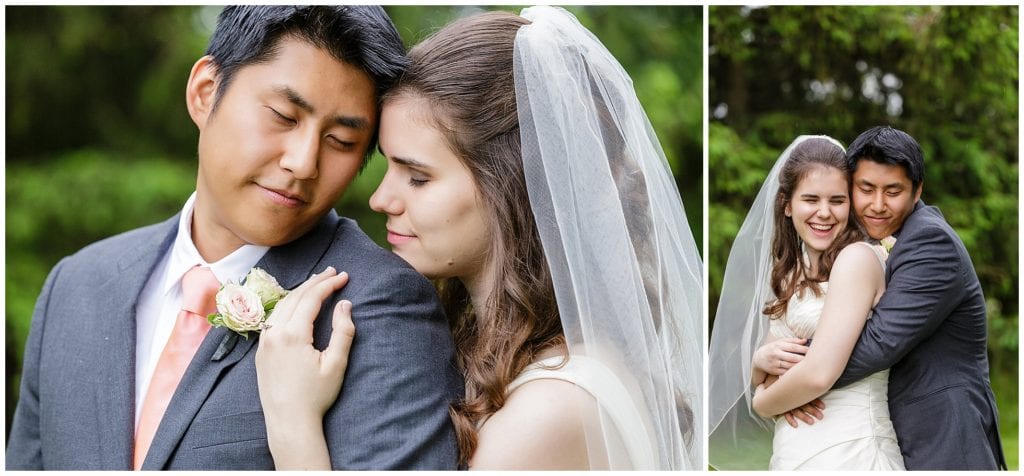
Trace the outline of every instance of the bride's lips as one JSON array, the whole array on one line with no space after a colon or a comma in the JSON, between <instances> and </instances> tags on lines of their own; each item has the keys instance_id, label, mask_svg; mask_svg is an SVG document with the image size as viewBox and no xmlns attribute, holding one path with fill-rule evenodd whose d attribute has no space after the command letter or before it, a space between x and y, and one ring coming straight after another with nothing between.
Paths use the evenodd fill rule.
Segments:
<instances>
[{"instance_id":1,"label":"bride's lips","mask_svg":"<svg viewBox=\"0 0 1024 476\"><path fill-rule=\"evenodd\" d=\"M257 185L268 199L274 203L290 208L297 208L305 204L306 202L300 195L281 189L277 189L257 184Z\"/></svg>"},{"instance_id":2,"label":"bride's lips","mask_svg":"<svg viewBox=\"0 0 1024 476\"><path fill-rule=\"evenodd\" d=\"M397 246L408 242L414 239L416 237L413 235L408 235L400 234L388 229L387 232L387 241L393 246Z\"/></svg>"},{"instance_id":3,"label":"bride's lips","mask_svg":"<svg viewBox=\"0 0 1024 476\"><path fill-rule=\"evenodd\" d=\"M814 235L821 237L826 237L831 234L836 225L837 224L828 224L808 223L808 227Z\"/></svg>"}]
</instances>

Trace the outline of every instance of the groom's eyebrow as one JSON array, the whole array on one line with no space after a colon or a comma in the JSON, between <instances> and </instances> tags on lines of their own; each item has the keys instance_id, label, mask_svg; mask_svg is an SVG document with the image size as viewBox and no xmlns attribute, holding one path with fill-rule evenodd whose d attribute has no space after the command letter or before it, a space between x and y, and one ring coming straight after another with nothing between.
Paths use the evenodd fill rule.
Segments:
<instances>
[{"instance_id":1,"label":"groom's eyebrow","mask_svg":"<svg viewBox=\"0 0 1024 476\"><path fill-rule=\"evenodd\" d=\"M873 188L890 189L903 189L903 184L899 182L895 182L883 185L878 185L866 179L862 179L858 180L857 184Z\"/></svg>"},{"instance_id":2,"label":"groom's eyebrow","mask_svg":"<svg viewBox=\"0 0 1024 476\"><path fill-rule=\"evenodd\" d=\"M311 114L315 113L315 108L299 94L289 86L275 86L273 89L275 93L286 98L290 102L301 109ZM369 126L367 119L361 117L345 116L338 116L336 115L329 118L334 123L341 126L360 130L365 129Z\"/></svg>"}]
</instances>

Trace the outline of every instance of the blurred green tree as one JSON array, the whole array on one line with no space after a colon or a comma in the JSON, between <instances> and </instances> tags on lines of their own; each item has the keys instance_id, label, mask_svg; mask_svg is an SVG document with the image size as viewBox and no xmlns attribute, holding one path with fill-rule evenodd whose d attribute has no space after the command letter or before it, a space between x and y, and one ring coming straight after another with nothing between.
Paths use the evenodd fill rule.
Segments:
<instances>
[{"instance_id":1,"label":"blurred green tree","mask_svg":"<svg viewBox=\"0 0 1024 476\"><path fill-rule=\"evenodd\" d=\"M828 134L846 144L870 126L885 124L907 131L920 142L927 160L923 200L939 207L968 248L987 298L992 379L999 406L1005 451L1013 469L1017 464L1018 332L1018 139L1018 6L810 7L739 7L711 6L709 12L709 246L708 252L710 317L714 320L729 250L748 209L775 159L794 138L802 134Z\"/></svg>"}]
</instances>

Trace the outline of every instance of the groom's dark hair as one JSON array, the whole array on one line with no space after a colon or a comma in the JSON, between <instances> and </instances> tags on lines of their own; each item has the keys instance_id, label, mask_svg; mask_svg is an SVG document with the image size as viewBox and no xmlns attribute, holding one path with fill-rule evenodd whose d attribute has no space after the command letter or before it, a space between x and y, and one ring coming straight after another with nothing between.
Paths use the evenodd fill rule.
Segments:
<instances>
[{"instance_id":1,"label":"groom's dark hair","mask_svg":"<svg viewBox=\"0 0 1024 476\"><path fill-rule=\"evenodd\" d=\"M922 149L916 140L907 133L889 126L876 126L860 134L848 147L846 156L851 173L857 170L857 165L861 158L882 164L895 165L902 167L911 181L914 193L918 189L923 180L924 172L924 161Z\"/></svg>"},{"instance_id":2,"label":"groom's dark hair","mask_svg":"<svg viewBox=\"0 0 1024 476\"><path fill-rule=\"evenodd\" d=\"M219 79L214 107L215 111L238 70L244 66L272 61L278 52L281 38L290 35L325 51L341 62L355 67L366 73L375 85L376 100L379 108L381 97L394 86L409 64L402 40L390 18L381 6L361 5L327 6L268 6L248 5L225 7L219 16L206 53L213 58ZM367 152L368 157L375 148L377 133L371 139Z\"/></svg>"}]
</instances>

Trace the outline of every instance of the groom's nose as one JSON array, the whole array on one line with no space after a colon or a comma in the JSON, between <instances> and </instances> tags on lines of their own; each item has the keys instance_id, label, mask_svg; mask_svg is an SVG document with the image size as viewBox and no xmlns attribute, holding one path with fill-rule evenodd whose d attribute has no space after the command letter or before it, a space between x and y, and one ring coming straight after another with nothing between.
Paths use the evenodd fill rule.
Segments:
<instances>
[{"instance_id":1,"label":"groom's nose","mask_svg":"<svg viewBox=\"0 0 1024 476\"><path fill-rule=\"evenodd\" d=\"M884 211L885 209L884 195L880 192L876 192L872 197L870 205L872 212L880 213Z\"/></svg>"},{"instance_id":2,"label":"groom's nose","mask_svg":"<svg viewBox=\"0 0 1024 476\"><path fill-rule=\"evenodd\" d=\"M317 178L318 174L319 137L315 135L310 135L304 136L296 134L287 144L279 163L281 167L291 172L295 178L301 180Z\"/></svg>"}]
</instances>

